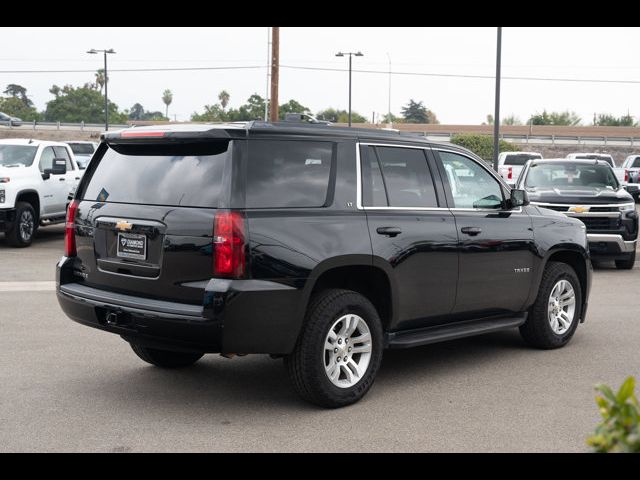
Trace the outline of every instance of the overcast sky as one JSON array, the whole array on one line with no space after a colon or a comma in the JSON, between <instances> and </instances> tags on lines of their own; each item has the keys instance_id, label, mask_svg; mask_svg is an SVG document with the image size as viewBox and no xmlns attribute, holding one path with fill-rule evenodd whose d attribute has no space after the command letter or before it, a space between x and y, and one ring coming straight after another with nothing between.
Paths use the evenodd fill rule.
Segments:
<instances>
[{"instance_id":1,"label":"overcast sky","mask_svg":"<svg viewBox=\"0 0 640 480\"><path fill-rule=\"evenodd\" d=\"M93 79L92 73L5 73L10 70L94 70L102 67L103 56L85 54L88 49L114 48L118 54L109 56L109 69L256 66L262 68L239 70L148 72L110 72L109 96L122 110L139 101L147 110L165 110L160 97L164 89L171 89L174 95L169 115L183 121L205 105L216 103L219 90L226 89L231 95L230 107L240 106L253 92L266 96L267 27L203 28L31 28L3 28L3 41L0 47L0 88L11 82L23 85L38 108L42 110L52 97L48 90L52 84L80 85ZM394 72L406 72L494 76L496 28L449 28L321 27L303 28L281 27L281 65L301 67L346 68L347 58L334 57L336 51L363 51L364 57L354 58L354 69L388 71L388 53ZM542 28L504 27L503 32L503 76L621 80L640 80L640 60L637 49L640 28ZM503 80L502 115L514 114L524 121L533 113L543 110L573 110L581 116L585 125L591 123L593 112L640 116L640 84L568 83L553 81ZM494 79L436 77L394 74L392 78L391 109L397 115L410 98L420 101L435 112L441 123L476 124L483 122L488 113L493 113ZM329 106L346 109L348 102L348 76L346 72L290 69L282 67L280 74L280 101L295 99L315 112ZM389 75L355 72L353 78L353 110L370 118L373 111L387 113Z\"/></svg>"}]
</instances>

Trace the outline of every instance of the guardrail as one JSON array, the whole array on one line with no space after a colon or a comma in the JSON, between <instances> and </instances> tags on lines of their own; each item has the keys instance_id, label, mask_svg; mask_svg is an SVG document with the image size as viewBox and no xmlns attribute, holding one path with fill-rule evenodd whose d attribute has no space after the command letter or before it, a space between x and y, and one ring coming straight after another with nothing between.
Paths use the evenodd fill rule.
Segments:
<instances>
[{"instance_id":1,"label":"guardrail","mask_svg":"<svg viewBox=\"0 0 640 480\"><path fill-rule=\"evenodd\" d=\"M37 130L55 130L80 131L101 132L105 130L105 126L102 122L101 124L80 122L81 123L57 122L50 122L24 121L17 124L8 124L6 123L0 124L0 126L10 129L18 129L22 130L26 129ZM110 129L118 129L127 128L131 125L125 124L109 124Z\"/></svg>"},{"instance_id":2,"label":"guardrail","mask_svg":"<svg viewBox=\"0 0 640 480\"><path fill-rule=\"evenodd\" d=\"M640 137L586 136L539 135L525 135L501 134L500 139L514 143L523 144L571 145L582 146L607 146L640 147ZM412 132L425 137L431 140L448 142L455 133L433 132Z\"/></svg>"},{"instance_id":3,"label":"guardrail","mask_svg":"<svg viewBox=\"0 0 640 480\"><path fill-rule=\"evenodd\" d=\"M575 145L576 146L605 146L640 147L640 137L608 136L597 136L591 135L587 136L565 135L526 135L505 133L500 135L501 139L519 144ZM11 125L3 124L2 127L13 129L54 130L100 132L104 131L104 124L89 123L47 122L23 122L19 125ZM435 141L450 141L451 137L458 132L431 132L403 130L403 131L420 135ZM110 129L121 129L133 126L129 124L110 124Z\"/></svg>"}]
</instances>

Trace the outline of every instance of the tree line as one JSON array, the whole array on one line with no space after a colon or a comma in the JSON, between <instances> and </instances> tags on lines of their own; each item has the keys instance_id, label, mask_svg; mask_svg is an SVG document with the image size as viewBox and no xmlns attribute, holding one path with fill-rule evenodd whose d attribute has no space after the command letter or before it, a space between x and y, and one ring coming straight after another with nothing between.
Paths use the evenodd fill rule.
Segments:
<instances>
[{"instance_id":1,"label":"tree line","mask_svg":"<svg viewBox=\"0 0 640 480\"><path fill-rule=\"evenodd\" d=\"M101 123L104 119L104 101L103 92L105 81L104 71L100 69L95 74L94 80L81 86L66 85L62 87L54 84L49 91L54 98L47 102L45 110L38 111L29 97L26 88L17 84L8 84L0 97L0 111L27 121L42 121L78 123L83 121L87 123ZM266 99L255 93L248 98L245 103L236 108L228 108L231 97L228 91L223 90L217 95L216 102L204 105L203 111L191 113L191 121L208 122L264 120L265 111L269 106ZM352 123L371 122L385 124L409 123L422 124L440 124L435 113L425 106L423 102L410 99L402 108L399 115L388 113L375 119L369 119L358 112L352 111ZM131 108L122 110L112 101L108 102L109 117L112 123L125 123L130 120L142 120L165 121L169 120L169 107L173 102L173 93L167 88L160 97L165 106L165 111L147 110L139 103L135 103ZM557 125L574 126L582 124L582 119L573 111L549 112L545 109L540 113L535 113L524 123L514 115L505 116L501 121L501 125ZM337 123L348 123L348 114L347 110L328 107L315 113L295 99L291 99L279 107L279 118L284 119L287 113L302 113L312 115L319 119ZM594 114L591 125L600 126L638 126L637 122L629 113L619 117L606 113ZM494 121L492 115L487 115L484 125L492 125Z\"/></svg>"}]
</instances>

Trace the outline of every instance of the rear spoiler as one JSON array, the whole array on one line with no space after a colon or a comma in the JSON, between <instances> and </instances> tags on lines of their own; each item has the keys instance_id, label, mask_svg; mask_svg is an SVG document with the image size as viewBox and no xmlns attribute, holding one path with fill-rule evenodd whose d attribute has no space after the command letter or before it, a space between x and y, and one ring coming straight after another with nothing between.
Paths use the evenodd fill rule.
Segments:
<instances>
[{"instance_id":1,"label":"rear spoiler","mask_svg":"<svg viewBox=\"0 0 640 480\"><path fill-rule=\"evenodd\" d=\"M102 141L108 144L131 143L165 143L196 141L205 141L211 139L221 139L244 138L247 134L247 130L242 128L212 128L204 130L200 129L187 130L155 129L157 130L132 128L111 132L103 132L100 137Z\"/></svg>"}]
</instances>

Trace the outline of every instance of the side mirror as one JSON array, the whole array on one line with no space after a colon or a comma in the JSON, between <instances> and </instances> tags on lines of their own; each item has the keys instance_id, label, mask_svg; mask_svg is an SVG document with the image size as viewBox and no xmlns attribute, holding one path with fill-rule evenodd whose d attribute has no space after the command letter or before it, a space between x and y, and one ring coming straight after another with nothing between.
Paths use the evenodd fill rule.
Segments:
<instances>
[{"instance_id":1,"label":"side mirror","mask_svg":"<svg viewBox=\"0 0 640 480\"><path fill-rule=\"evenodd\" d=\"M524 190L516 189L512 189L509 202L510 204L510 208L516 208L524 206L529 205L529 200L527 192Z\"/></svg>"},{"instance_id":2,"label":"side mirror","mask_svg":"<svg viewBox=\"0 0 640 480\"><path fill-rule=\"evenodd\" d=\"M66 162L67 161L63 158L54 158L52 168L50 173L53 175L63 175L67 173Z\"/></svg>"}]
</instances>

